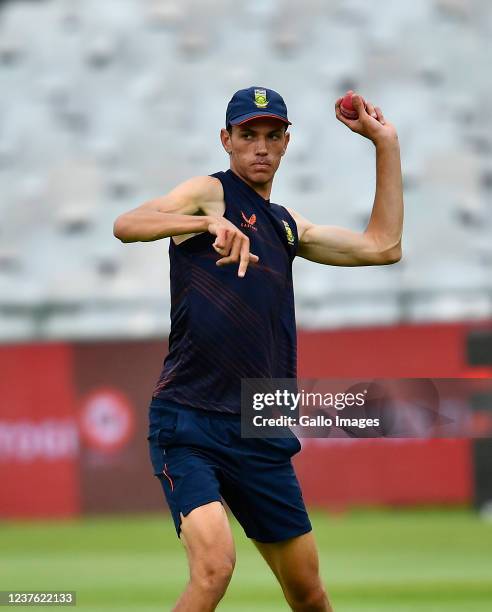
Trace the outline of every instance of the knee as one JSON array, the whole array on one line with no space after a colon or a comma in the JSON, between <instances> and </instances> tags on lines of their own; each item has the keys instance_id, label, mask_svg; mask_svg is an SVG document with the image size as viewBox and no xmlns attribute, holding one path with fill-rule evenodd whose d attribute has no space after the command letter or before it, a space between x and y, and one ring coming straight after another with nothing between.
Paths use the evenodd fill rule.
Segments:
<instances>
[{"instance_id":1,"label":"knee","mask_svg":"<svg viewBox=\"0 0 492 612\"><path fill-rule=\"evenodd\" d=\"M191 572L191 579L198 588L205 593L213 595L223 595L231 579L234 569L235 563L233 559L210 561Z\"/></svg>"},{"instance_id":2,"label":"knee","mask_svg":"<svg viewBox=\"0 0 492 612\"><path fill-rule=\"evenodd\" d=\"M321 583L313 585L297 585L296 588L290 590L286 595L287 600L291 608L295 612L324 612L329 609L326 591Z\"/></svg>"}]
</instances>

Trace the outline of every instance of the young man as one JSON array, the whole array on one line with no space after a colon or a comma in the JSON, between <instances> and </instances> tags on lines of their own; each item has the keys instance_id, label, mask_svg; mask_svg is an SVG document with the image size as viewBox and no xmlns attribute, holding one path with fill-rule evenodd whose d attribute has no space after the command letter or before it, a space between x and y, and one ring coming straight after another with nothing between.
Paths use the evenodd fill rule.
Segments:
<instances>
[{"instance_id":1,"label":"young man","mask_svg":"<svg viewBox=\"0 0 492 612\"><path fill-rule=\"evenodd\" d=\"M291 608L297 611L332 611L319 574L317 548L290 457L301 449L297 438L240 438L240 382L242 378L296 378L296 337L291 264L296 255L322 264L347 266L395 264L400 258L403 215L403 199L398 136L393 125L385 120L381 110L354 93L352 101L359 118L348 120L340 112L341 97L335 103L336 118L353 131L369 139L375 144L377 178L375 199L368 227L361 233L338 227L315 225L294 211L270 202L272 182L289 142L287 107L279 94L269 89L253 87L235 92L226 111L226 128L221 130L221 142L230 159L229 171L190 179L170 192L118 217L113 234L123 242L152 241L170 236L171 326L169 350L150 405L149 443L154 472L162 484L179 535L187 551L191 579L173 610L196 612L215 610L230 581L236 559L229 521L220 500L225 500L274 573Z\"/></svg>"}]
</instances>

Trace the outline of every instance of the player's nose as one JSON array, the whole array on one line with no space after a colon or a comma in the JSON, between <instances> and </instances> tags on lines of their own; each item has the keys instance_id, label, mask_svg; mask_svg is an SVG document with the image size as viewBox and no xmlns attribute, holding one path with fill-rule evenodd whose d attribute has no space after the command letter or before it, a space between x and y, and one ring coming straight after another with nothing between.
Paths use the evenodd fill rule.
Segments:
<instances>
[{"instance_id":1,"label":"player's nose","mask_svg":"<svg viewBox=\"0 0 492 612\"><path fill-rule=\"evenodd\" d=\"M268 153L266 143L266 139L264 138L258 138L257 142L256 153L260 155L265 155Z\"/></svg>"}]
</instances>

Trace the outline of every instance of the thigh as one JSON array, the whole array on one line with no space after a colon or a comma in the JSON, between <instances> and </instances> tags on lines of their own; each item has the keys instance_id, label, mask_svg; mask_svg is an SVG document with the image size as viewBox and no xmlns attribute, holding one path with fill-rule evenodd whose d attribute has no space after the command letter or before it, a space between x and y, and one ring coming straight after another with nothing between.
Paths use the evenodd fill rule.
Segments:
<instances>
[{"instance_id":1,"label":"thigh","mask_svg":"<svg viewBox=\"0 0 492 612\"><path fill-rule=\"evenodd\" d=\"M225 509L221 503L216 501L197 507L185 516L181 514L181 539L186 549L189 561L192 578L198 573L206 574L212 571L218 572L222 570L226 573L234 568L235 560L235 548L232 533Z\"/></svg>"}]
</instances>

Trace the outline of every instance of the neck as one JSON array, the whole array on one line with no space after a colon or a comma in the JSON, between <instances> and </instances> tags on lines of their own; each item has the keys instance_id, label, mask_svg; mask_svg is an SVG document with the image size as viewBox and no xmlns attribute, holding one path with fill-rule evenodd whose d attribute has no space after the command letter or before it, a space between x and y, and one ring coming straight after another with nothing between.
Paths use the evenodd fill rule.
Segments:
<instances>
[{"instance_id":1,"label":"neck","mask_svg":"<svg viewBox=\"0 0 492 612\"><path fill-rule=\"evenodd\" d=\"M273 181L273 178L266 183L257 183L251 182L248 178L244 176L235 168L231 164L230 168L232 172L238 176L242 180L258 193L264 200L269 200L271 193Z\"/></svg>"}]
</instances>

